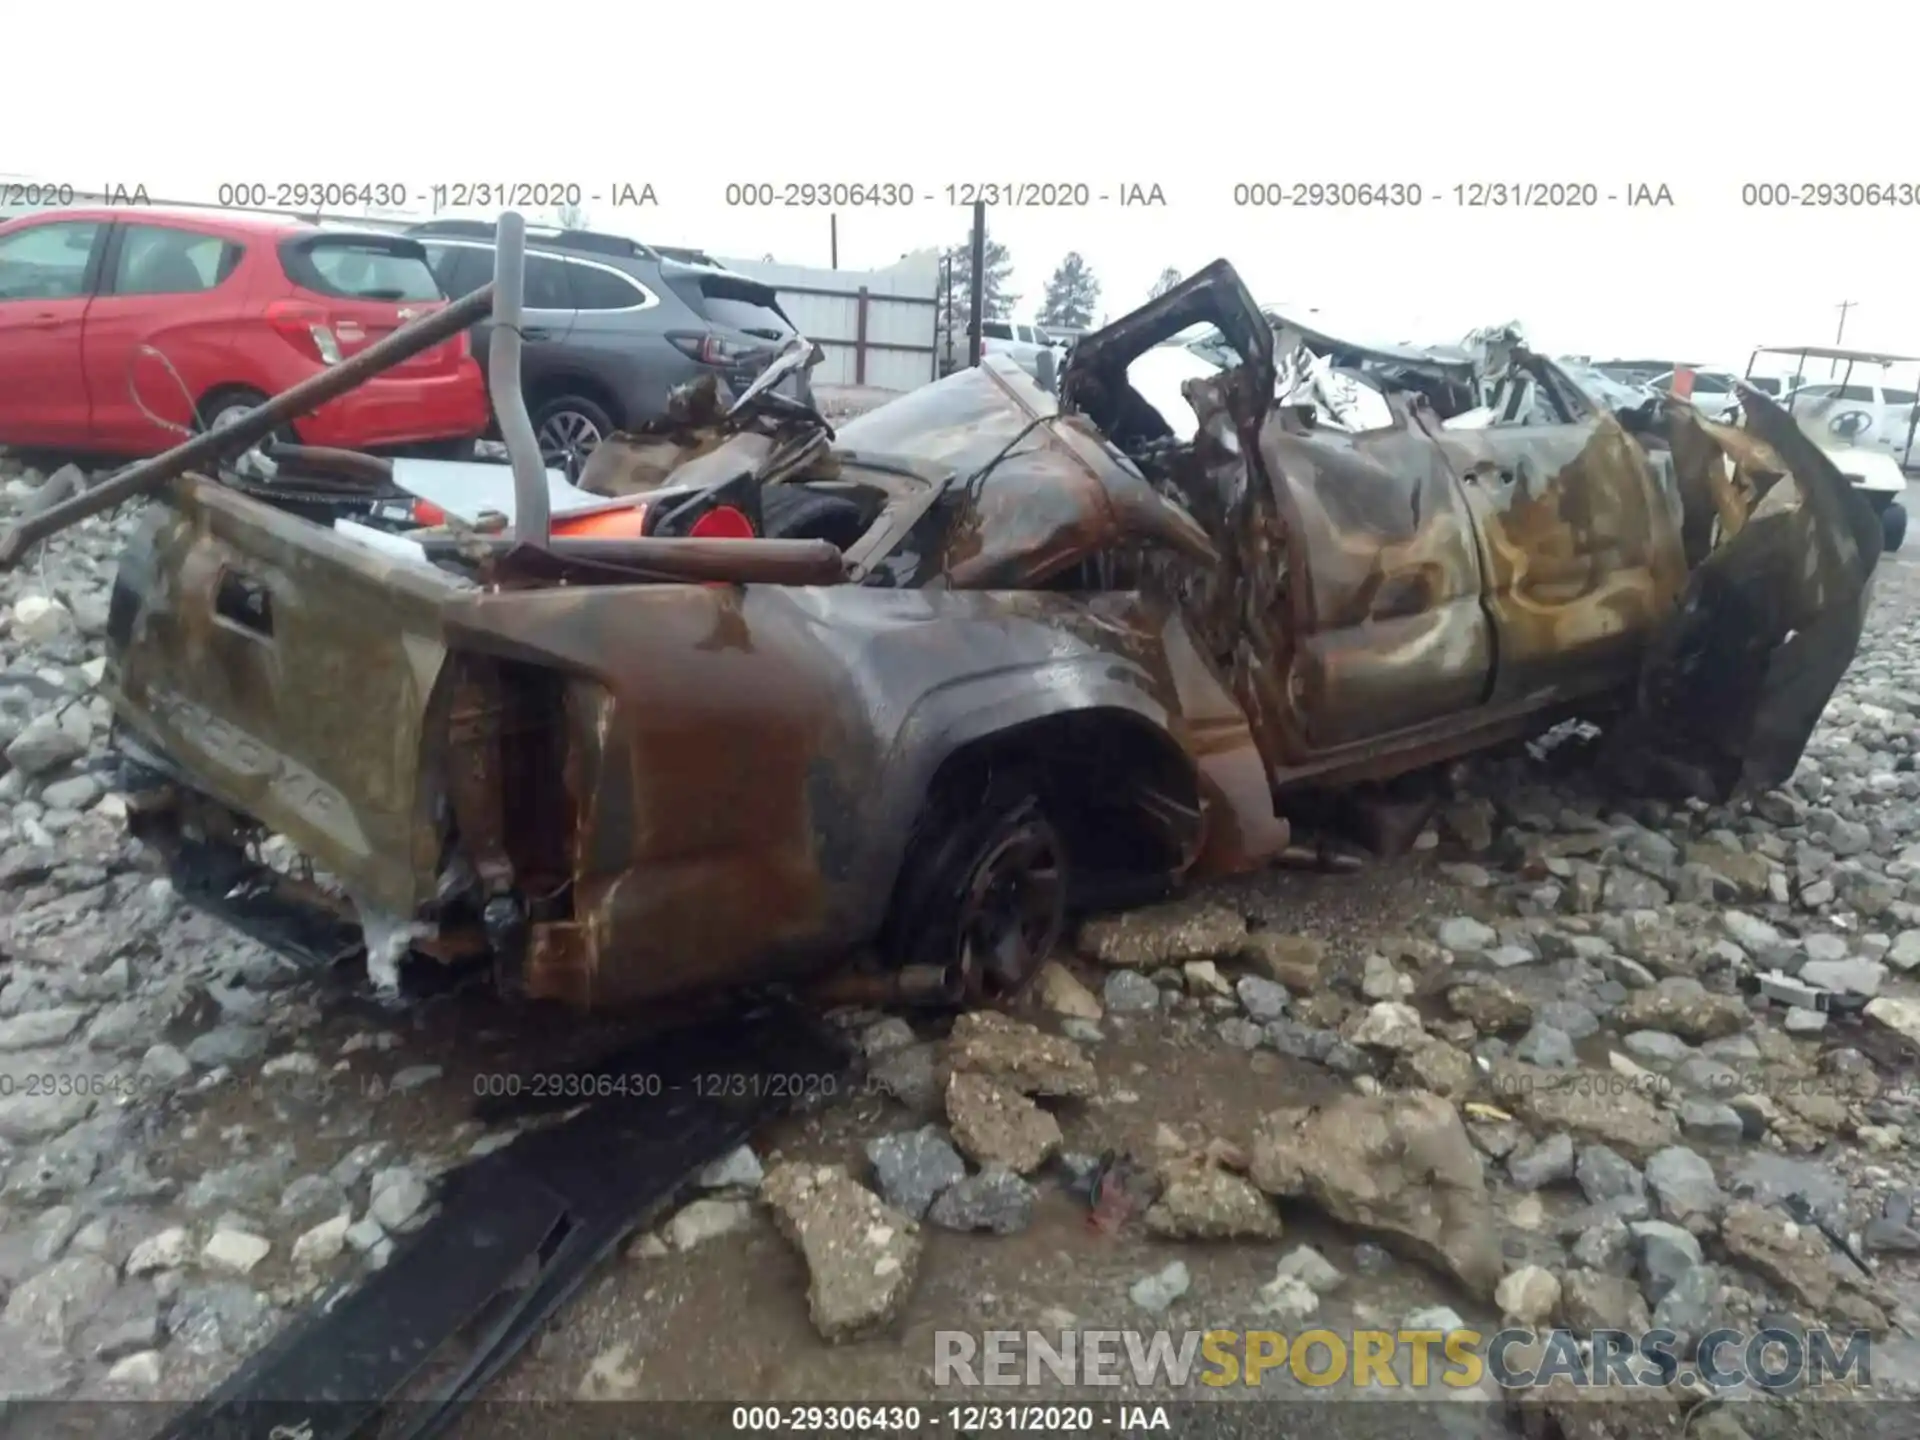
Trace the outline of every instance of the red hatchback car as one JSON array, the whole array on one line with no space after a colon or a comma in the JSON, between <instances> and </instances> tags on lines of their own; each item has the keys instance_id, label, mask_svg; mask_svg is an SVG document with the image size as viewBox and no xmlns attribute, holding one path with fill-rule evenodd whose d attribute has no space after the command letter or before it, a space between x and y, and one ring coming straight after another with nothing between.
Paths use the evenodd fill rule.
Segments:
<instances>
[{"instance_id":1,"label":"red hatchback car","mask_svg":"<svg viewBox=\"0 0 1920 1440\"><path fill-rule=\"evenodd\" d=\"M39 212L0 225L0 444L127 456L152 455L178 442L195 419L207 427L350 356L414 316L447 302L418 241L385 233L341 231L275 217L120 207ZM464 334L406 362L294 422L294 437L308 444L374 449L466 443L488 428L489 407L480 370Z\"/></svg>"}]
</instances>

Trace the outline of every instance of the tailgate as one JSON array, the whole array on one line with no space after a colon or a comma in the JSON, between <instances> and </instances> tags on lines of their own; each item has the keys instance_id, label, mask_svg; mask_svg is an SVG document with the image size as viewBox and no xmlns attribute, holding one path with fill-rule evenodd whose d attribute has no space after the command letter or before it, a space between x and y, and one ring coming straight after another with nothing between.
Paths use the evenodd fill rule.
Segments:
<instances>
[{"instance_id":1,"label":"tailgate","mask_svg":"<svg viewBox=\"0 0 1920 1440\"><path fill-rule=\"evenodd\" d=\"M436 836L422 796L422 733L445 655L439 624L443 604L464 592L463 582L411 562L395 560L205 480L190 475L173 485L171 503L152 506L123 554L109 612L107 688L119 726L187 783L283 835L344 883L358 904L409 915L430 895L438 858Z\"/></svg>"}]
</instances>

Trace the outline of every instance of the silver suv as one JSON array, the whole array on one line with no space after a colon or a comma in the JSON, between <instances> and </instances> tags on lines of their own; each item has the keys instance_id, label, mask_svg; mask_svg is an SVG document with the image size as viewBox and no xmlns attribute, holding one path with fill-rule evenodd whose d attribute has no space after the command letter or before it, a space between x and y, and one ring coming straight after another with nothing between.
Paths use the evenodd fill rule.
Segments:
<instances>
[{"instance_id":1,"label":"silver suv","mask_svg":"<svg viewBox=\"0 0 1920 1440\"><path fill-rule=\"evenodd\" d=\"M609 433L635 427L662 414L671 389L715 371L737 395L796 332L772 288L705 259L680 261L624 236L529 227L525 263L525 342L522 359L526 401L547 464L576 478L588 454ZM449 219L415 226L408 233L422 244L444 291L455 299L485 284L494 274L493 225ZM488 321L474 332L475 354L486 365ZM796 379L798 398L812 400L804 370Z\"/></svg>"}]
</instances>

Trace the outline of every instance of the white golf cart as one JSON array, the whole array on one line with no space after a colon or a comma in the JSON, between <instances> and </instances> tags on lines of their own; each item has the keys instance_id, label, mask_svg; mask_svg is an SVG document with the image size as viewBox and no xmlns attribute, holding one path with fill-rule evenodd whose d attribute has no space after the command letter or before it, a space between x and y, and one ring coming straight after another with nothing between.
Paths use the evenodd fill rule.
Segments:
<instances>
[{"instance_id":1,"label":"white golf cart","mask_svg":"<svg viewBox=\"0 0 1920 1440\"><path fill-rule=\"evenodd\" d=\"M1896 551L1904 540L1907 518L1903 502L1907 471L1913 467L1916 430L1920 428L1920 404L1913 389L1896 388L1888 383L1893 366L1920 365L1920 358L1822 346L1758 347L1749 359L1748 378L1753 379L1761 356L1783 357L1791 361L1791 378L1781 402L1803 431L1827 452L1856 488L1868 496L1882 520L1886 551ZM1805 363L1810 359L1828 361L1828 377L1808 376Z\"/></svg>"}]
</instances>

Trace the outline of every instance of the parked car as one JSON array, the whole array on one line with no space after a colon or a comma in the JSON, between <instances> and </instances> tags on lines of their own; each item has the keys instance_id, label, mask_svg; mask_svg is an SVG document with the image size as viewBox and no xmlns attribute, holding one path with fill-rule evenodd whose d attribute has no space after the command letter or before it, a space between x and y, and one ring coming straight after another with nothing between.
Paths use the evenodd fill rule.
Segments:
<instances>
[{"instance_id":1,"label":"parked car","mask_svg":"<svg viewBox=\"0 0 1920 1440\"><path fill-rule=\"evenodd\" d=\"M595 446L610 433L638 427L664 413L669 392L708 373L718 373L735 393L745 388L796 331L772 287L717 265L676 260L625 236L529 227L525 272L527 323L522 361L524 389L543 457L549 466L576 477ZM493 278L493 227L477 221L434 221L412 228L449 296L465 295ZM804 371L793 379L791 394L811 402L810 384ZM474 331L476 351L485 365L489 324Z\"/></svg>"},{"instance_id":2,"label":"parked car","mask_svg":"<svg viewBox=\"0 0 1920 1440\"><path fill-rule=\"evenodd\" d=\"M1857 647L1879 551L1871 517L1823 453L1764 400L1745 419L1765 445L1727 445L1686 405L1660 410L1673 434L1630 431L1544 359L1515 346L1507 359L1538 395L1529 423L1432 425L1430 393L1481 406L1447 360L1372 351L1385 427L1355 433L1279 401L1275 331L1223 260L1075 346L1056 400L1000 353L826 431L817 416L751 391L728 410L708 403L599 447L594 484L642 522L629 540L394 532L375 544L209 477L181 477L130 537L112 599L105 687L130 764L129 816L173 857L183 894L313 905L314 892L247 870L246 837L263 829L287 838L352 898L372 973L397 986L401 958L488 964L510 993L608 1007L829 969L859 954L893 970L874 978L966 1003L1019 989L1039 972L1072 913L1190 876L1252 869L1285 852L1301 806L1584 718L1600 723L1623 764L1719 798L1784 782ZM1235 362L1172 396L1197 422L1179 429L1130 383L1132 363L1196 324L1214 328ZM271 627L268 650L207 640Z\"/></svg>"},{"instance_id":3,"label":"parked car","mask_svg":"<svg viewBox=\"0 0 1920 1440\"><path fill-rule=\"evenodd\" d=\"M990 354L1004 354L1029 375L1034 374L1039 364L1039 352L1043 349L1054 349L1056 362L1064 352L1040 326L1018 322L986 320L981 325L981 351L983 356Z\"/></svg>"},{"instance_id":4,"label":"parked car","mask_svg":"<svg viewBox=\"0 0 1920 1440\"><path fill-rule=\"evenodd\" d=\"M132 457L155 454L178 442L187 426L213 426L363 349L418 313L446 303L418 241L392 235L328 229L293 220L223 213L119 208L45 210L0 225L0 444ZM291 424L290 434L309 444L367 449L438 445L456 449L484 431L489 413L480 373L466 338L458 336Z\"/></svg>"}]
</instances>

